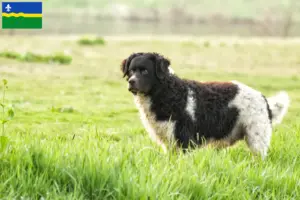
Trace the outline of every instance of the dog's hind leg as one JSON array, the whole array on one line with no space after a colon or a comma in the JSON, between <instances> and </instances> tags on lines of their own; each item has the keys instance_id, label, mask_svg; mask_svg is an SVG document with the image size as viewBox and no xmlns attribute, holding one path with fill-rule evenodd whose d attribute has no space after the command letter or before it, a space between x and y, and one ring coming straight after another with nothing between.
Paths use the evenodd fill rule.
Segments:
<instances>
[{"instance_id":1,"label":"dog's hind leg","mask_svg":"<svg viewBox=\"0 0 300 200\"><path fill-rule=\"evenodd\" d=\"M267 155L267 154L270 143L272 132L272 128L270 123L256 122L257 123L252 123L246 127L245 126L246 136L246 141L248 146L254 154L260 154L263 160Z\"/></svg>"}]
</instances>

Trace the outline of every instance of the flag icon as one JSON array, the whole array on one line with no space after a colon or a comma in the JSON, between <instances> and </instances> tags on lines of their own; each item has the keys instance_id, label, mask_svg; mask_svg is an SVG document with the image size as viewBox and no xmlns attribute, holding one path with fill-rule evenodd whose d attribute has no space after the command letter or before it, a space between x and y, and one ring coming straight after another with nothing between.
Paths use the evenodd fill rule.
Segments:
<instances>
[{"instance_id":1,"label":"flag icon","mask_svg":"<svg viewBox=\"0 0 300 200\"><path fill-rule=\"evenodd\" d=\"M2 2L2 28L5 29L41 29L42 27L42 2Z\"/></svg>"}]
</instances>

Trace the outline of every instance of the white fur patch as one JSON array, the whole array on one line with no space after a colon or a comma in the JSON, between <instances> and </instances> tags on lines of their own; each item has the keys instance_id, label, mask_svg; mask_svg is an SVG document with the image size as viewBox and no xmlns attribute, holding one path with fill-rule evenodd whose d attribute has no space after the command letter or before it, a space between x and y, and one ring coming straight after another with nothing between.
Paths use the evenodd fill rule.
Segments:
<instances>
[{"instance_id":1,"label":"white fur patch","mask_svg":"<svg viewBox=\"0 0 300 200\"><path fill-rule=\"evenodd\" d=\"M187 102L185 110L186 110L186 111L192 119L194 121L196 121L195 113L196 107L196 100L194 96L194 92L190 89L188 89Z\"/></svg>"},{"instance_id":2,"label":"white fur patch","mask_svg":"<svg viewBox=\"0 0 300 200\"><path fill-rule=\"evenodd\" d=\"M272 123L273 125L280 124L283 119L283 118L287 112L290 102L290 100L288 94L284 91L280 91L282 92L279 92L275 95L271 97L267 98L268 103L272 112Z\"/></svg>"},{"instance_id":3,"label":"white fur patch","mask_svg":"<svg viewBox=\"0 0 300 200\"><path fill-rule=\"evenodd\" d=\"M270 144L271 137L272 131L272 127L269 120L267 106L265 100L260 92L251 88L248 86L243 84L236 81L231 81L239 87L239 91L235 98L230 102L229 107L235 107L239 109L239 117L233 131L229 137L229 138L234 139L235 135L240 132L234 130L239 130L240 127L243 127L245 134L246 140L249 147L254 153L260 153L263 159L267 155L267 151Z\"/></svg>"},{"instance_id":4,"label":"white fur patch","mask_svg":"<svg viewBox=\"0 0 300 200\"><path fill-rule=\"evenodd\" d=\"M151 108L151 99L140 94L138 94L134 96L135 103L139 111L141 120L145 128L149 134L152 139L160 145L161 145L164 151L167 152L167 149L166 144L170 144L170 142L174 141L174 136L175 122L171 121L157 121L156 118L155 113L152 112L150 108Z\"/></svg>"},{"instance_id":5,"label":"white fur patch","mask_svg":"<svg viewBox=\"0 0 300 200\"><path fill-rule=\"evenodd\" d=\"M169 65L168 70L169 68L169 73L171 74L175 74L175 72Z\"/></svg>"}]
</instances>

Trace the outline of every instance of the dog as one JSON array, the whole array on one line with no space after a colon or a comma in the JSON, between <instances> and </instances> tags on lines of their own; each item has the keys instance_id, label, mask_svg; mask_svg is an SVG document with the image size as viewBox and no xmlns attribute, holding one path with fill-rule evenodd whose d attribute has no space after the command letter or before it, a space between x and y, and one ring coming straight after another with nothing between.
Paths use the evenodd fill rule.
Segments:
<instances>
[{"instance_id":1,"label":"dog","mask_svg":"<svg viewBox=\"0 0 300 200\"><path fill-rule=\"evenodd\" d=\"M203 82L179 78L174 72L170 66L171 63L169 59L158 53L154 52L141 52L139 53L133 53L121 62L121 70L128 83L128 90L133 94L135 103L140 115L143 125L153 140L162 146L163 151L166 152L174 145L176 149L182 149L185 153L188 149L192 149L214 143L219 148L231 146L240 140L245 140L251 151L256 155L260 155L264 159L267 155L272 133L273 125L280 124L287 112L290 102L289 96L284 90L271 97L267 98L260 92L248 86L237 81L223 82Z\"/></svg>"}]
</instances>

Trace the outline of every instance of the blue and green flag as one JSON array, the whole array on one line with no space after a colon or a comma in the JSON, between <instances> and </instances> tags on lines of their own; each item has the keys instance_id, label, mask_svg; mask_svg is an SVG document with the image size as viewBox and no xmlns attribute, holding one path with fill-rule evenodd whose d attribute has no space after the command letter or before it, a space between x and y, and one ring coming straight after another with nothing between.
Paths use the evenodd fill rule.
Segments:
<instances>
[{"instance_id":1,"label":"blue and green flag","mask_svg":"<svg viewBox=\"0 0 300 200\"><path fill-rule=\"evenodd\" d=\"M41 29L42 27L42 2L2 2L2 28L5 29Z\"/></svg>"}]
</instances>

